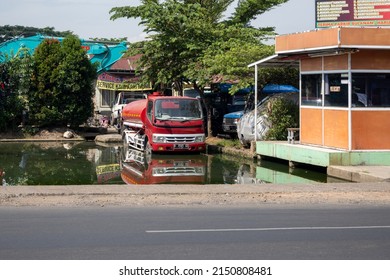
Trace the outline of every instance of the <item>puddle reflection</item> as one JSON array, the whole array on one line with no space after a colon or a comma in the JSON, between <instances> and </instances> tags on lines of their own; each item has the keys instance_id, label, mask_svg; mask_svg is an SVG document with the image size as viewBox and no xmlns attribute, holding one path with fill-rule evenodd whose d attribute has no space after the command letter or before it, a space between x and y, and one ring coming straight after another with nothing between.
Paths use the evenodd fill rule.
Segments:
<instances>
[{"instance_id":1,"label":"puddle reflection","mask_svg":"<svg viewBox=\"0 0 390 280\"><path fill-rule=\"evenodd\" d=\"M206 184L206 164L207 158L203 155L154 155L147 157L144 152L128 149L124 151L125 156L121 163L122 167L121 176L123 181L128 184Z\"/></svg>"},{"instance_id":2,"label":"puddle reflection","mask_svg":"<svg viewBox=\"0 0 390 280\"><path fill-rule=\"evenodd\" d=\"M101 146L92 142L68 143L0 143L0 185L56 185L127 184L131 185L140 184L246 184L283 183L335 182L324 173L297 168L289 169L287 164L281 164L263 161L257 164L249 160L235 158L224 155L157 155L147 156L142 152L124 148L116 145Z\"/></svg>"}]
</instances>

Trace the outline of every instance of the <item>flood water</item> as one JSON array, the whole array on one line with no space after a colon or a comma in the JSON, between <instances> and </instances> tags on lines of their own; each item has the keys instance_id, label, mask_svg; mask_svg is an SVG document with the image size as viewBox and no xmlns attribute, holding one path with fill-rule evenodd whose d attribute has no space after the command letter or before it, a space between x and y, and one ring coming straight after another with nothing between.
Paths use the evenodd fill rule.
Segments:
<instances>
[{"instance_id":1,"label":"flood water","mask_svg":"<svg viewBox=\"0 0 390 280\"><path fill-rule=\"evenodd\" d=\"M246 159L241 159L219 154L215 155L152 155L151 158L146 158L144 153L124 148L120 145L113 145L101 146L93 142L43 143L35 142L33 143L0 143L0 172L4 173L0 183L4 185L54 185L109 184L239 184L288 183L334 182L339 180L328 177L325 173L316 171L297 168L289 169L287 162L283 164L265 161L259 163Z\"/></svg>"}]
</instances>

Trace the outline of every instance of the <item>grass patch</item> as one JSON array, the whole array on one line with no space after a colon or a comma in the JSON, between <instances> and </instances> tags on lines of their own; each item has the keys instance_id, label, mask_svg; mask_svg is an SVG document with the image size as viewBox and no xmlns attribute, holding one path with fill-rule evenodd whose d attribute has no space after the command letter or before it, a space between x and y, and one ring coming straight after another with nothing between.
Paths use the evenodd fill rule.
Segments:
<instances>
[{"instance_id":1,"label":"grass patch","mask_svg":"<svg viewBox=\"0 0 390 280\"><path fill-rule=\"evenodd\" d=\"M220 141L218 141L217 146L223 147L240 148L242 147L241 144L238 139L220 139Z\"/></svg>"}]
</instances>

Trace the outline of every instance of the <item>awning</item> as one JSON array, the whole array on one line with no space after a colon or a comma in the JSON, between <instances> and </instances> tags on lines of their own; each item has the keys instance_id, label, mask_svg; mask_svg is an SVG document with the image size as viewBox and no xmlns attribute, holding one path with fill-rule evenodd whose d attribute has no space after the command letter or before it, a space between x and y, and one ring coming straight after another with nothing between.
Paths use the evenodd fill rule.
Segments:
<instances>
[{"instance_id":1,"label":"awning","mask_svg":"<svg viewBox=\"0 0 390 280\"><path fill-rule=\"evenodd\" d=\"M294 52L287 52L275 54L255 62L248 65L248 67L252 67L256 66L261 68L284 67L290 67L299 68L299 64L301 59L317 57L330 56L343 55L349 53L354 53L359 50L356 48L349 48L334 46L324 48L308 49L298 50Z\"/></svg>"},{"instance_id":2,"label":"awning","mask_svg":"<svg viewBox=\"0 0 390 280\"><path fill-rule=\"evenodd\" d=\"M275 55L270 56L255 62L248 65L248 67L252 67L258 65L256 66L264 68L273 67L290 67L299 68L299 59L302 58L302 55L297 56L297 55L288 56L286 55L275 54Z\"/></svg>"}]
</instances>

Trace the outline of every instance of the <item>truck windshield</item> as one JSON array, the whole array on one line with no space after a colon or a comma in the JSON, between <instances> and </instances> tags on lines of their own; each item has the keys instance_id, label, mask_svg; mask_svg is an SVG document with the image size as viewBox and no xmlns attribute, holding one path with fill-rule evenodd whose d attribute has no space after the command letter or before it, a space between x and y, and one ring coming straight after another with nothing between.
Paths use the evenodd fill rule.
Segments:
<instances>
[{"instance_id":1,"label":"truck windshield","mask_svg":"<svg viewBox=\"0 0 390 280\"><path fill-rule=\"evenodd\" d=\"M171 98L173 99L168 99L156 100L155 107L155 117L160 120L176 120L185 121L189 120L202 119L202 114L200 104L198 100L190 99L175 99Z\"/></svg>"}]
</instances>

